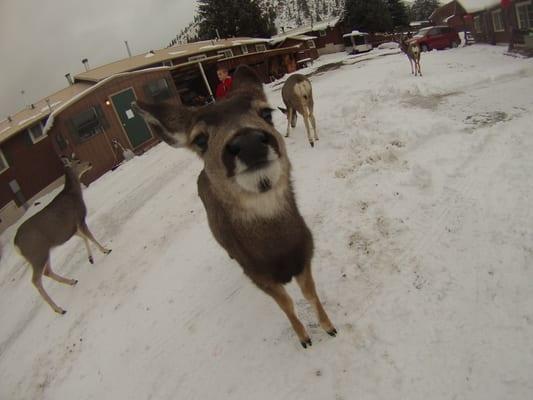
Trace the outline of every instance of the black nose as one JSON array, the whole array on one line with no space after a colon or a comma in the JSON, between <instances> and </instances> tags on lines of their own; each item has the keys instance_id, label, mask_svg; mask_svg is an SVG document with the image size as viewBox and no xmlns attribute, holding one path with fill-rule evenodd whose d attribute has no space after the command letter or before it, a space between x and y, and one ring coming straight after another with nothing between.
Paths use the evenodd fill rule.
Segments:
<instances>
[{"instance_id":1,"label":"black nose","mask_svg":"<svg viewBox=\"0 0 533 400\"><path fill-rule=\"evenodd\" d=\"M248 128L240 131L237 134L227 145L227 151L234 156L238 157L239 159L250 167L265 162L267 158L269 146L268 145L268 134L263 131Z\"/></svg>"}]
</instances>

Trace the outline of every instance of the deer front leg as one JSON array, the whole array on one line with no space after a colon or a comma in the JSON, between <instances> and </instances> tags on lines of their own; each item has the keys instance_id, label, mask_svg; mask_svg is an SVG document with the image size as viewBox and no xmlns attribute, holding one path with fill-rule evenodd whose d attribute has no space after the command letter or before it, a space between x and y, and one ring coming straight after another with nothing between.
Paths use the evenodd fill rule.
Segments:
<instances>
[{"instance_id":1,"label":"deer front leg","mask_svg":"<svg viewBox=\"0 0 533 400\"><path fill-rule=\"evenodd\" d=\"M88 259L91 264L94 264L94 260L87 237L78 230L77 234L83 239L88 255Z\"/></svg>"},{"instance_id":2,"label":"deer front leg","mask_svg":"<svg viewBox=\"0 0 533 400\"><path fill-rule=\"evenodd\" d=\"M266 283L256 282L259 288L260 288L274 299L286 315L298 337L303 348L307 348L307 346L311 346L312 342L304 327L296 315L293 302L283 286L283 285L276 283Z\"/></svg>"},{"instance_id":3,"label":"deer front leg","mask_svg":"<svg viewBox=\"0 0 533 400\"><path fill-rule=\"evenodd\" d=\"M94 243L102 253L108 255L113 250L104 248L94 237L85 223L84 223L79 226L78 231L80 235Z\"/></svg>"},{"instance_id":4,"label":"deer front leg","mask_svg":"<svg viewBox=\"0 0 533 400\"><path fill-rule=\"evenodd\" d=\"M412 74L416 76L415 73L415 71L413 67L413 61L410 57L409 59L410 65L411 66Z\"/></svg>"},{"instance_id":5,"label":"deer front leg","mask_svg":"<svg viewBox=\"0 0 533 400\"><path fill-rule=\"evenodd\" d=\"M295 277L298 284L304 296L314 308L319 320L319 322L323 329L331 336L337 336L337 330L331 322L327 314L322 305L317 293L311 271L310 265L308 265L301 274Z\"/></svg>"},{"instance_id":6,"label":"deer front leg","mask_svg":"<svg viewBox=\"0 0 533 400\"><path fill-rule=\"evenodd\" d=\"M55 273L51 268L50 261L48 260L43 270L43 275L44 275L60 283L67 284L65 285L73 286L77 284L79 280L66 278Z\"/></svg>"},{"instance_id":7,"label":"deer front leg","mask_svg":"<svg viewBox=\"0 0 533 400\"><path fill-rule=\"evenodd\" d=\"M317 132L316 123L315 116L314 118L314 114L311 110L310 116L311 124L313 128L314 136L315 141L318 141L319 139Z\"/></svg>"},{"instance_id":8,"label":"deer front leg","mask_svg":"<svg viewBox=\"0 0 533 400\"><path fill-rule=\"evenodd\" d=\"M418 60L417 63L419 76L422 76L421 68L420 64L420 60Z\"/></svg>"}]
</instances>

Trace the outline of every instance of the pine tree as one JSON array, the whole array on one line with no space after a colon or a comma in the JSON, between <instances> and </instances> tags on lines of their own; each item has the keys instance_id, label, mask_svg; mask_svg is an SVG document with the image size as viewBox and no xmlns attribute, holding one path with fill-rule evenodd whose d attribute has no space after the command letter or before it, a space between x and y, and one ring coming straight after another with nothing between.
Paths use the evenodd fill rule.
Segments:
<instances>
[{"instance_id":1,"label":"pine tree","mask_svg":"<svg viewBox=\"0 0 533 400\"><path fill-rule=\"evenodd\" d=\"M415 0L411 7L410 12L410 17L411 21L420 21L427 20L432 13L439 7L439 0Z\"/></svg>"},{"instance_id":2,"label":"pine tree","mask_svg":"<svg viewBox=\"0 0 533 400\"><path fill-rule=\"evenodd\" d=\"M392 19L387 3L383 0L346 0L345 7L345 23L348 28L372 33L375 32L386 32L391 31L393 26Z\"/></svg>"},{"instance_id":3,"label":"pine tree","mask_svg":"<svg viewBox=\"0 0 533 400\"><path fill-rule=\"evenodd\" d=\"M403 0L387 0L388 8L392 19L392 23L394 28L408 26L409 20L408 12L408 8Z\"/></svg>"},{"instance_id":4,"label":"pine tree","mask_svg":"<svg viewBox=\"0 0 533 400\"><path fill-rule=\"evenodd\" d=\"M275 13L272 7L261 8L257 0L198 0L198 12L200 19L198 36L202 39L209 39L217 37L217 30L221 37L249 36L254 37L265 37L275 34L275 24L274 26Z\"/></svg>"}]
</instances>

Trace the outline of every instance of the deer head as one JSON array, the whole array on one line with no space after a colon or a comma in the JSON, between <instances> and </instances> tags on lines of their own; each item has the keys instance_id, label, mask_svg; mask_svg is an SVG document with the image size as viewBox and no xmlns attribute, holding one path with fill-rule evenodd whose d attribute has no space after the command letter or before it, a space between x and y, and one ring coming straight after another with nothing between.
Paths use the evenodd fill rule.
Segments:
<instances>
[{"instance_id":1,"label":"deer head","mask_svg":"<svg viewBox=\"0 0 533 400\"><path fill-rule=\"evenodd\" d=\"M241 65L234 74L233 87L227 98L216 103L199 108L162 104L153 105L139 102L132 104L132 109L149 124L155 134L172 147L189 149L196 153L204 162L204 170L212 186L220 192L233 194L258 195L275 189L280 185L287 184L290 167L284 142L280 134L273 126L272 115L273 110L268 103L260 80L252 69Z\"/></svg>"}]
</instances>

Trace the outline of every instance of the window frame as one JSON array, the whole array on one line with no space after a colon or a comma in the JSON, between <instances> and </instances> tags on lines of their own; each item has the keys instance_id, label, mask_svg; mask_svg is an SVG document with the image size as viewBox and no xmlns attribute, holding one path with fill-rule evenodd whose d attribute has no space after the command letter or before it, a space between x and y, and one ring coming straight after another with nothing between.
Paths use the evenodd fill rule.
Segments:
<instances>
[{"instance_id":1,"label":"window frame","mask_svg":"<svg viewBox=\"0 0 533 400\"><path fill-rule=\"evenodd\" d=\"M481 17L478 15L474 17L474 31L479 34L483 32L482 25Z\"/></svg>"},{"instance_id":2,"label":"window frame","mask_svg":"<svg viewBox=\"0 0 533 400\"><path fill-rule=\"evenodd\" d=\"M105 122L104 120L98 111L97 107L98 106L94 105L89 107L85 110L81 112L79 112L74 115L70 117L74 133L76 136L76 140L81 143L85 142L102 133L105 132ZM81 136L79 132L79 126L75 123L74 119L80 115L87 112L92 110L99 123L97 127L92 129L98 129L93 131L93 133L89 136Z\"/></svg>"},{"instance_id":3,"label":"window frame","mask_svg":"<svg viewBox=\"0 0 533 400\"><path fill-rule=\"evenodd\" d=\"M220 50L216 53L220 55L224 55L225 56L221 59L226 59L234 57L234 54L232 49L230 48L226 49ZM228 57L228 54L232 54L230 55Z\"/></svg>"},{"instance_id":4,"label":"window frame","mask_svg":"<svg viewBox=\"0 0 533 400\"><path fill-rule=\"evenodd\" d=\"M4 167L3 169L0 169L0 174L4 173L6 171L10 168L10 166L7 160L3 151L4 150L0 148L0 161L3 163Z\"/></svg>"},{"instance_id":5,"label":"window frame","mask_svg":"<svg viewBox=\"0 0 533 400\"><path fill-rule=\"evenodd\" d=\"M318 31L319 37L325 37L327 36L327 32L326 29L323 29Z\"/></svg>"},{"instance_id":6,"label":"window frame","mask_svg":"<svg viewBox=\"0 0 533 400\"><path fill-rule=\"evenodd\" d=\"M257 52L265 52L267 51L267 47L265 43L258 43L255 45L256 51ZM264 50L260 50L261 47Z\"/></svg>"},{"instance_id":7,"label":"window frame","mask_svg":"<svg viewBox=\"0 0 533 400\"><path fill-rule=\"evenodd\" d=\"M316 49L316 44L313 39L309 39L307 42L308 44L308 48L312 49Z\"/></svg>"},{"instance_id":8,"label":"window frame","mask_svg":"<svg viewBox=\"0 0 533 400\"><path fill-rule=\"evenodd\" d=\"M32 143L33 144L35 144L45 139L47 136L44 132L44 126L41 120L38 123L31 126L27 128L27 131L29 136ZM41 135L40 136L36 138L31 130L37 126L39 126L41 131Z\"/></svg>"},{"instance_id":9,"label":"window frame","mask_svg":"<svg viewBox=\"0 0 533 400\"><path fill-rule=\"evenodd\" d=\"M247 45L241 45L240 48L241 48L241 52L244 56L244 54L249 54L249 50Z\"/></svg>"},{"instance_id":10,"label":"window frame","mask_svg":"<svg viewBox=\"0 0 533 400\"><path fill-rule=\"evenodd\" d=\"M491 12L491 16L493 28L494 32L505 32L505 27L503 19L502 10L498 9ZM496 15L500 25L499 29L497 26L495 17L496 17Z\"/></svg>"},{"instance_id":11,"label":"window frame","mask_svg":"<svg viewBox=\"0 0 533 400\"><path fill-rule=\"evenodd\" d=\"M207 59L207 55L205 54L201 54L197 55L188 57L188 61L191 62L201 61L202 60Z\"/></svg>"},{"instance_id":12,"label":"window frame","mask_svg":"<svg viewBox=\"0 0 533 400\"><path fill-rule=\"evenodd\" d=\"M156 104L163 102L172 96L172 89L168 81L165 77L161 77L152 80L147 83L144 88L146 96L149 96L152 101ZM160 87L160 82L164 82L164 88ZM153 91L152 89L154 87L159 90Z\"/></svg>"},{"instance_id":13,"label":"window frame","mask_svg":"<svg viewBox=\"0 0 533 400\"><path fill-rule=\"evenodd\" d=\"M530 18L528 9L532 4L531 0L527 1L523 1L515 4L515 9L517 20L518 28L521 30L525 30L531 28L533 28L533 26L529 26L530 24ZM528 26L522 26L520 16L520 12L519 10L521 9L524 8L526 12L526 25ZM533 19L533 15L531 18Z\"/></svg>"}]
</instances>

